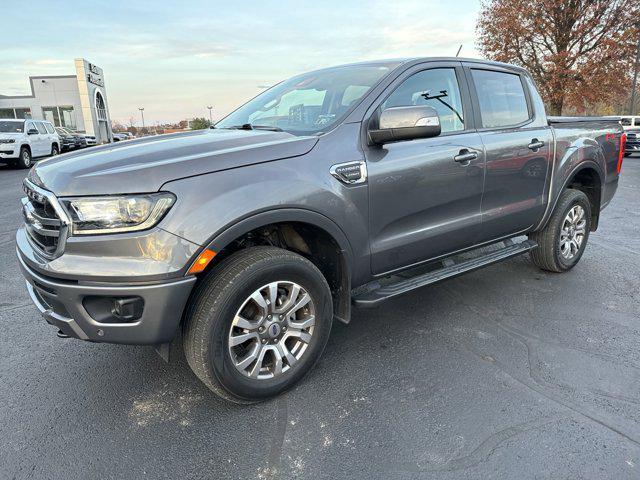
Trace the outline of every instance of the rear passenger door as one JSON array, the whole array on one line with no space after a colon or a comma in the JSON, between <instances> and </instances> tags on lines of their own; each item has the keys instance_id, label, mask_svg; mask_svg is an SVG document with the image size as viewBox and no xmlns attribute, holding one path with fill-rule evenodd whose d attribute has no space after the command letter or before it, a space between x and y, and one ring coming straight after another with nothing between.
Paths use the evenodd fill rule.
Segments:
<instances>
[{"instance_id":1,"label":"rear passenger door","mask_svg":"<svg viewBox=\"0 0 640 480\"><path fill-rule=\"evenodd\" d=\"M486 152L486 169L482 208L482 222L480 242L484 242L518 233L528 229L538 222L544 211L544 199L546 180L550 170L550 155L553 139L551 130L547 123L543 107L531 82L525 74L491 65L465 63L465 70L472 93L475 121Z\"/></svg>"}]
</instances>

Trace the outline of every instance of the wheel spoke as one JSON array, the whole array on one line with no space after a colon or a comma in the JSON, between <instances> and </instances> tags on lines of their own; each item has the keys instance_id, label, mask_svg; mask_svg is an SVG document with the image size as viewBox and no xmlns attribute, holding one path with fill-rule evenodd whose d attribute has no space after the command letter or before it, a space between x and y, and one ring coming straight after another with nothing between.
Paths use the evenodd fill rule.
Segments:
<instances>
[{"instance_id":1,"label":"wheel spoke","mask_svg":"<svg viewBox=\"0 0 640 480\"><path fill-rule=\"evenodd\" d=\"M260 353L262 349L261 345L258 342L254 347L249 354L248 354L240 361L236 363L236 367L241 370L245 370L250 364L254 362Z\"/></svg>"},{"instance_id":2,"label":"wheel spoke","mask_svg":"<svg viewBox=\"0 0 640 480\"><path fill-rule=\"evenodd\" d=\"M256 291L251 295L251 299L266 313L268 310L268 306L261 292L260 291Z\"/></svg>"},{"instance_id":3,"label":"wheel spoke","mask_svg":"<svg viewBox=\"0 0 640 480\"><path fill-rule=\"evenodd\" d=\"M286 337L294 337L298 338L305 343L309 343L311 339L311 334L305 331L300 330L292 328L287 331Z\"/></svg>"},{"instance_id":4,"label":"wheel spoke","mask_svg":"<svg viewBox=\"0 0 640 480\"><path fill-rule=\"evenodd\" d=\"M292 328L302 330L306 329L314 325L315 323L315 317L312 315L300 321L294 320L289 320L288 323Z\"/></svg>"},{"instance_id":5,"label":"wheel spoke","mask_svg":"<svg viewBox=\"0 0 640 480\"><path fill-rule=\"evenodd\" d=\"M278 348L274 348L270 350L273 352L275 358L274 369L274 375L278 375L278 374L282 373L283 365L283 357L279 349Z\"/></svg>"},{"instance_id":6,"label":"wheel spoke","mask_svg":"<svg viewBox=\"0 0 640 480\"><path fill-rule=\"evenodd\" d=\"M298 296L300 291L300 287L294 283L291 287L291 290L285 302L280 307L277 311L278 313L283 312L287 312L290 308L295 302Z\"/></svg>"},{"instance_id":7,"label":"wheel spoke","mask_svg":"<svg viewBox=\"0 0 640 480\"><path fill-rule=\"evenodd\" d=\"M247 340L255 339L259 341L259 335L255 332L246 333L237 335L231 337L229 341L229 346L234 347L246 342Z\"/></svg>"},{"instance_id":8,"label":"wheel spoke","mask_svg":"<svg viewBox=\"0 0 640 480\"><path fill-rule=\"evenodd\" d=\"M269 284L269 310L270 312L274 312L276 310L277 306L278 284L277 281L273 283Z\"/></svg>"},{"instance_id":9,"label":"wheel spoke","mask_svg":"<svg viewBox=\"0 0 640 480\"><path fill-rule=\"evenodd\" d=\"M277 345L278 352L280 355L280 357L286 359L286 360L289 365L289 366L293 366L297 361L297 359L293 356L284 343L285 342L279 342Z\"/></svg>"},{"instance_id":10,"label":"wheel spoke","mask_svg":"<svg viewBox=\"0 0 640 480\"><path fill-rule=\"evenodd\" d=\"M249 374L250 377L254 378L258 378L258 374L259 375L262 368L264 359L267 349L265 348L260 348L260 350L257 356L257 358L253 368L251 370Z\"/></svg>"},{"instance_id":11,"label":"wheel spoke","mask_svg":"<svg viewBox=\"0 0 640 480\"><path fill-rule=\"evenodd\" d=\"M233 324L235 326L239 328L249 330L253 330L256 328L256 324L238 314L235 318Z\"/></svg>"},{"instance_id":12,"label":"wheel spoke","mask_svg":"<svg viewBox=\"0 0 640 480\"><path fill-rule=\"evenodd\" d=\"M311 298L306 292L305 292L301 299L295 303L295 305L287 312L287 316L288 316L294 313L305 306L310 302Z\"/></svg>"}]
</instances>

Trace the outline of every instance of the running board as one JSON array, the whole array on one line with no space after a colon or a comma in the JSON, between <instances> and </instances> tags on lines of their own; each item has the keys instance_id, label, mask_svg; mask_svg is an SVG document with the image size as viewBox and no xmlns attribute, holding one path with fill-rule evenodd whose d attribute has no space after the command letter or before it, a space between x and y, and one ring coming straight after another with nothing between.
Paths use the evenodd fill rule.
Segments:
<instances>
[{"instance_id":1,"label":"running board","mask_svg":"<svg viewBox=\"0 0 640 480\"><path fill-rule=\"evenodd\" d=\"M367 284L353 292L352 301L356 307L371 307L376 306L381 302L421 287L463 274L525 253L536 247L537 243L531 240L525 240L519 243L515 243L510 239L502 242L467 253L449 257L441 261L441 267L426 273L409 274L405 273ZM469 255L480 251L480 254L469 259ZM490 252L486 253L486 248L495 247ZM496 245L501 247L495 249Z\"/></svg>"}]
</instances>

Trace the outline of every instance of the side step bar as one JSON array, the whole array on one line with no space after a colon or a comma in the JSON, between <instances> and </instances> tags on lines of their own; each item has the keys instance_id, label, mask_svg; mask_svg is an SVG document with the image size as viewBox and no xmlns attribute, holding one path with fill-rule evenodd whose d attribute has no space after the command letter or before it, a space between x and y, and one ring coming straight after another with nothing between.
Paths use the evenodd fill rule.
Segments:
<instances>
[{"instance_id":1,"label":"side step bar","mask_svg":"<svg viewBox=\"0 0 640 480\"><path fill-rule=\"evenodd\" d=\"M437 269L407 277L406 274L393 281L375 281L358 289L351 299L356 307L371 307L376 306L383 301L424 286L428 285L472 271L525 253L536 247L537 243L531 240L525 240L519 243L515 243L509 239L492 246L503 244L500 248L468 258L468 253L446 258L441 262L442 266ZM467 257L456 261L457 257ZM485 247L478 250L485 250Z\"/></svg>"}]
</instances>

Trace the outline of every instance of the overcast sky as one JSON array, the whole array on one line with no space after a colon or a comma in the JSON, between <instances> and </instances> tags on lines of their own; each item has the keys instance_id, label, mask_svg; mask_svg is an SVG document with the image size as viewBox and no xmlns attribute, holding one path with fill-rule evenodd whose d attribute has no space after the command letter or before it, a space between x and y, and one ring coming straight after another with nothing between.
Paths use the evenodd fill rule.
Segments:
<instances>
[{"instance_id":1,"label":"overcast sky","mask_svg":"<svg viewBox=\"0 0 640 480\"><path fill-rule=\"evenodd\" d=\"M474 0L436 0L298 1L185 1L181 2L149 1L53 1L30 0L27 8L2 8L3 40L0 44L0 95L29 94L28 75L75 74L73 58L83 57L103 68L112 120L128 123L130 117L139 122L137 107L144 106L146 123L173 121L196 116L208 116L206 105L214 105L214 118L219 118L260 91L261 86L271 85L292 75L316 68L363 60L412 56L455 55L459 45L463 45L461 56L478 57L474 44L476 19L480 3Z\"/></svg>"}]
</instances>

